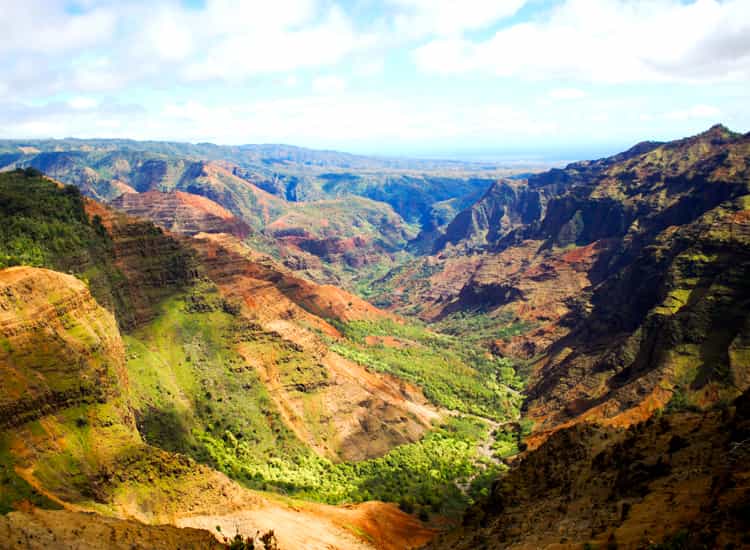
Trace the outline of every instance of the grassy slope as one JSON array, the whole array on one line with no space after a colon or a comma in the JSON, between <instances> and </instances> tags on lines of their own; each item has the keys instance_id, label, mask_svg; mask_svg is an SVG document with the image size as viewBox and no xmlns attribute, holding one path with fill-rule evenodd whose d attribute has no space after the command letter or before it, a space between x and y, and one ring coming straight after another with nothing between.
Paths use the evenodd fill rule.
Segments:
<instances>
[{"instance_id":1,"label":"grassy slope","mask_svg":"<svg viewBox=\"0 0 750 550\"><path fill-rule=\"evenodd\" d=\"M248 486L331 503L356 502L373 499L400 502L407 511L418 508L452 514L462 509L487 486L500 467L478 457L476 447L486 436L487 426L482 420L452 418L418 442L396 448L383 457L356 463L333 463L312 453L288 430L252 367L244 365L233 349L247 331L238 318L223 309L221 299L213 287L204 283L187 294L167 300L161 306L161 314L150 324L126 337L128 364L134 405L137 410L139 427L149 443L184 453L212 465ZM266 348L268 354L278 354L281 344L267 335L266 339L254 339L253 345ZM454 482L468 480L478 470L484 473L475 479L468 495L462 493ZM401 327L415 337L428 338L424 329ZM517 403L511 399L501 403L509 408L504 414L512 415ZM423 361L430 362L438 352L424 351ZM460 359L456 355L450 357L450 368L458 367ZM471 390L479 393L482 383L476 378ZM433 379L428 376L420 381L427 388ZM380 327L382 331L396 330L397 325ZM360 345L352 338L346 344L353 347Z\"/></svg>"},{"instance_id":2,"label":"grassy slope","mask_svg":"<svg viewBox=\"0 0 750 550\"><path fill-rule=\"evenodd\" d=\"M242 337L285 361L284 342L264 334L263 338L242 324L211 286L203 283L160 304L160 315L147 325L126 336L131 401L136 410L139 427L148 442L213 465L251 487L274 490L328 502L357 502L372 498L400 502L409 510L415 506L450 514L459 510L489 482L497 467L489 464L466 497L454 483L471 477L480 461L475 448L487 429L483 421L453 418L418 442L400 447L381 458L358 463L334 464L313 454L285 425L252 366L244 365L232 348ZM455 338L437 336L417 326L353 324L342 328L348 337L339 343L341 354L365 353L367 366L412 380L422 387L436 404L495 418L513 417L518 404L497 382L515 383L511 369L459 345ZM90 280L92 293L104 295L111 278L122 274L111 269L111 242L98 222L87 218L77 189L59 186L31 172L2 174L3 237L1 241L3 265L28 264L73 271ZM36 476L54 490L70 487L85 498L99 498L88 489L95 482L102 451L92 440L117 441L120 448L141 447L131 432L117 432L121 423L112 421L108 404L70 409L56 421L55 429L66 442L66 449L39 461ZM0 504L6 510L10 502L24 496L41 503L45 500L14 473L9 461L1 460L3 485L13 488L11 501L4 497ZM363 338L370 333L393 335L411 342L402 350L366 345ZM300 363L306 377L315 376L304 361ZM9 452L7 440L0 441L0 454Z\"/></svg>"},{"instance_id":3,"label":"grassy slope","mask_svg":"<svg viewBox=\"0 0 750 550\"><path fill-rule=\"evenodd\" d=\"M500 421L515 419L521 399L514 390L522 389L522 381L517 375L510 361L491 356L473 342L449 335L436 333L416 324L403 325L392 321L371 322L359 321L337 325L346 337L345 341L331 344L332 349L342 355L376 371L389 373L419 385L430 400L439 406ZM394 344L385 344L378 338L396 338Z\"/></svg>"},{"instance_id":4,"label":"grassy slope","mask_svg":"<svg viewBox=\"0 0 750 550\"><path fill-rule=\"evenodd\" d=\"M72 186L59 186L31 169L0 174L0 216L4 222L0 226L0 268L18 265L45 267L65 271L84 265L88 267L101 262L112 246L99 220L89 220L84 211L83 199L78 189Z\"/></svg>"}]
</instances>

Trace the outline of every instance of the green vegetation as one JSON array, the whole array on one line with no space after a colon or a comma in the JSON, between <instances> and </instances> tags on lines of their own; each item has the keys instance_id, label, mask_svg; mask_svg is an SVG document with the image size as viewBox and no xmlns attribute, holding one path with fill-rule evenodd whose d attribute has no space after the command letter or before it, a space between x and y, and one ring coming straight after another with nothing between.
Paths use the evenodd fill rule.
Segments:
<instances>
[{"instance_id":1,"label":"green vegetation","mask_svg":"<svg viewBox=\"0 0 750 550\"><path fill-rule=\"evenodd\" d=\"M487 493L487 489L503 468L491 462L479 459L476 451L477 443L487 435L485 422L468 418L451 418L442 426L429 433L419 442L400 446L379 458L357 462L332 463L311 453L294 457L274 457L265 462L253 460L254 449L246 442L205 437L204 442L218 468L248 486L266 490L273 490L298 497L335 504L376 499L398 503L405 511L435 513L456 516L479 496ZM469 483L467 495L456 484Z\"/></svg>"},{"instance_id":2,"label":"green vegetation","mask_svg":"<svg viewBox=\"0 0 750 550\"><path fill-rule=\"evenodd\" d=\"M681 530L667 538L661 543L648 545L648 550L685 550L696 547L695 545L691 544L689 531Z\"/></svg>"},{"instance_id":3,"label":"green vegetation","mask_svg":"<svg viewBox=\"0 0 750 550\"><path fill-rule=\"evenodd\" d=\"M78 188L71 186L60 186L45 178L33 168L0 174L0 216L4 222L0 226L0 268L18 265L52 268L63 272L85 265L89 267L106 255L112 245L98 217L90 221L85 213L83 199Z\"/></svg>"},{"instance_id":4,"label":"green vegetation","mask_svg":"<svg viewBox=\"0 0 750 550\"><path fill-rule=\"evenodd\" d=\"M249 364L236 351L240 344L249 355L272 359L283 384L309 388L326 382L327 370L287 341L239 316L237 306L226 301L211 282L201 281L159 303L155 319L124 336L130 384L127 397L134 409L139 430L147 443L188 456L219 469L249 487L330 503L359 502L374 499L397 502L402 508L426 518L435 513L457 515L476 498L487 493L489 485L503 467L478 455L477 448L487 436L487 423L477 418L456 416L435 427L421 441L395 448L379 459L338 463L319 457L287 427L258 374L257 366ZM374 370L391 373L420 386L434 403L461 412L500 420L516 418L522 383L510 362L490 355L456 336L436 334L417 324L355 322L339 326L345 338L330 344L337 352ZM98 218L89 221L79 189L58 185L32 170L10 172L0 176L0 212L5 223L0 228L0 268L15 265L42 266L75 273L87 282L100 303L127 306L114 290L127 283L113 264L113 243ZM122 403L89 403L67 409L58 416L67 444L65 452L51 454L37 464L36 475L47 487L70 492L71 499L100 499L92 479L99 461L91 445L92 437L104 437L124 451L121 477L150 471L148 461L138 457L139 442L124 427L120 418ZM51 506L14 472L10 451L0 444L0 473L3 489L0 510L5 511L20 498ZM371 343L369 336L396 338L397 346ZM10 342L2 341L0 348L9 351ZM77 331L75 320L70 320L71 331Z\"/></svg>"},{"instance_id":5,"label":"green vegetation","mask_svg":"<svg viewBox=\"0 0 750 550\"><path fill-rule=\"evenodd\" d=\"M457 514L486 489L502 467L477 456L477 445L486 437L487 425L480 419L453 417L426 435L421 441L397 447L381 458L357 462L336 463L317 456L286 427L254 367L247 365L234 350L236 345L250 346L254 355L265 354L281 366L280 376L284 379L284 367L305 379L295 378L295 384L316 384L325 373L304 362L289 344L228 312L215 287L203 282L185 293L161 303L159 316L149 324L126 337L131 392L140 430L149 443L186 454L213 466L247 486L329 503L359 502L374 499L397 502L415 512ZM381 331L397 331L420 339L437 338L418 326L378 325ZM469 485L465 494L457 485L457 481ZM511 398L508 411L515 411L515 402Z\"/></svg>"},{"instance_id":6,"label":"green vegetation","mask_svg":"<svg viewBox=\"0 0 750 550\"><path fill-rule=\"evenodd\" d=\"M501 339L506 340L529 331L534 327L530 323L513 319L511 315L497 315L491 316L485 313L473 311L464 311L451 314L435 324L435 329L444 333L460 337L471 342L478 342Z\"/></svg>"},{"instance_id":7,"label":"green vegetation","mask_svg":"<svg viewBox=\"0 0 750 550\"><path fill-rule=\"evenodd\" d=\"M62 186L46 178L32 168L0 174L0 269L20 265L46 268L74 274L85 282L99 303L113 311L121 324L132 317L132 306L124 292L125 278L114 264L113 241L97 215L90 220L84 208L84 198L75 186ZM155 227L151 227L155 231L161 232Z\"/></svg>"},{"instance_id":8,"label":"green vegetation","mask_svg":"<svg viewBox=\"0 0 750 550\"><path fill-rule=\"evenodd\" d=\"M701 408L697 405L691 402L690 396L685 391L679 387L677 387L673 390L673 394L666 406L664 408L664 413L683 412L700 412Z\"/></svg>"},{"instance_id":9,"label":"green vegetation","mask_svg":"<svg viewBox=\"0 0 750 550\"><path fill-rule=\"evenodd\" d=\"M493 434L494 438L491 448L495 457L501 459L517 454L520 450L521 441L520 433L509 426L504 426L500 428Z\"/></svg>"},{"instance_id":10,"label":"green vegetation","mask_svg":"<svg viewBox=\"0 0 750 550\"><path fill-rule=\"evenodd\" d=\"M6 514L14 509L14 503L22 501L26 501L36 506L44 508L59 508L61 507L41 494L32 487L22 478L17 474L14 468L14 460L9 448L7 436L0 434L0 515Z\"/></svg>"},{"instance_id":11,"label":"green vegetation","mask_svg":"<svg viewBox=\"0 0 750 550\"><path fill-rule=\"evenodd\" d=\"M515 419L521 399L518 391L523 388L523 382L517 374L510 360L493 356L480 347L454 336L435 333L417 324L400 324L393 321L358 321L345 324L335 323L347 340L331 343L331 349L345 357L375 371L389 373L420 386L428 398L436 404L454 410L501 421ZM368 345L368 337L394 337L398 339L394 345L386 345L377 339L373 345Z\"/></svg>"},{"instance_id":12,"label":"green vegetation","mask_svg":"<svg viewBox=\"0 0 750 550\"><path fill-rule=\"evenodd\" d=\"M138 411L138 425L146 440L168 450L186 453L203 462L213 462L210 448L218 442L220 446L236 441L246 443L251 452L246 458L259 461L278 456L298 456L305 453L304 447L285 426L254 368L248 368L234 350L234 343L249 330L220 297L215 287L207 283L200 283L190 293L171 298L161 304L159 316L150 324L125 337L134 408Z\"/></svg>"},{"instance_id":13,"label":"green vegetation","mask_svg":"<svg viewBox=\"0 0 750 550\"><path fill-rule=\"evenodd\" d=\"M224 538L224 543L228 546L230 550L256 550L256 541L254 537L244 537L240 534L238 532L231 541L226 535ZM278 544L273 530L270 530L259 537L258 544L262 545L257 548L257 550L278 550ZM221 532L220 526L217 526L217 531Z\"/></svg>"}]
</instances>

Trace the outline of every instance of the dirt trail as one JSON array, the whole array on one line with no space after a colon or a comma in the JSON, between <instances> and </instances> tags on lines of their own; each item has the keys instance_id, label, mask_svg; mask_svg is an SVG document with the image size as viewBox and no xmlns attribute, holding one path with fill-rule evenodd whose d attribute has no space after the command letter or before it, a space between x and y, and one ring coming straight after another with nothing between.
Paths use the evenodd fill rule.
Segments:
<instances>
[{"instance_id":1,"label":"dirt trail","mask_svg":"<svg viewBox=\"0 0 750 550\"><path fill-rule=\"evenodd\" d=\"M406 515L393 505L380 502L369 502L357 505L336 507L321 504L296 502L287 504L280 502L278 506L220 515L203 515L180 518L176 523L179 527L192 527L208 530L218 537L225 535L231 537L238 533L248 537L274 528L280 548L340 550L403 550L420 547L433 538L436 531L427 528L412 516Z\"/></svg>"},{"instance_id":2,"label":"dirt trail","mask_svg":"<svg viewBox=\"0 0 750 550\"><path fill-rule=\"evenodd\" d=\"M34 475L34 467L24 468L17 466L14 469L17 475L25 481L36 491L51 501L54 502L62 507L66 510L76 512L90 512L90 510L88 509L63 500L53 493L49 491L38 481Z\"/></svg>"}]
</instances>

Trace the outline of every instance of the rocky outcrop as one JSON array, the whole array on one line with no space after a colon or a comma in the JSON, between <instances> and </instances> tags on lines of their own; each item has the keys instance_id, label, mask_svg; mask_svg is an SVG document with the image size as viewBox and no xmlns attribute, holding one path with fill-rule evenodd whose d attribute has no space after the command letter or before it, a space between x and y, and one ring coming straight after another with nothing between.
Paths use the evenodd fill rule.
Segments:
<instances>
[{"instance_id":1,"label":"rocky outcrop","mask_svg":"<svg viewBox=\"0 0 750 550\"><path fill-rule=\"evenodd\" d=\"M483 197L469 208L461 212L448 224L443 237L437 240L435 247L435 253L450 245L461 245L468 248L481 247L497 242L513 230L533 223L543 218L546 202L545 192L538 188L534 189L522 182L507 180L503 180L493 184Z\"/></svg>"},{"instance_id":2,"label":"rocky outcrop","mask_svg":"<svg viewBox=\"0 0 750 550\"><path fill-rule=\"evenodd\" d=\"M98 300L115 313L119 324L124 330L130 330L155 317L154 307L160 300L198 278L199 270L192 251L173 236L152 223L118 213L95 201L87 200L86 211L90 217L99 219L107 234L111 247L108 253L108 266L97 266L105 268L104 279L106 289L93 289Z\"/></svg>"},{"instance_id":3,"label":"rocky outcrop","mask_svg":"<svg viewBox=\"0 0 750 550\"><path fill-rule=\"evenodd\" d=\"M241 314L256 325L239 345L238 350L248 364L255 367L276 403L285 422L299 438L324 456L354 460L380 456L398 444L417 441L439 415L427 402L419 389L392 376L377 374L332 352L319 333L331 338L339 337L338 331L325 319L344 321L385 319L393 317L358 298L334 287L317 285L294 276L268 259L254 252L227 235L198 234L193 240L206 274L214 281L229 302L239 304Z\"/></svg>"},{"instance_id":4,"label":"rocky outcrop","mask_svg":"<svg viewBox=\"0 0 750 550\"><path fill-rule=\"evenodd\" d=\"M47 270L23 267L15 267L0 271L0 374L3 382L0 386L0 429L16 427L50 414L81 405L107 401L127 388L123 347L114 317L95 301L84 284L74 277Z\"/></svg>"},{"instance_id":5,"label":"rocky outcrop","mask_svg":"<svg viewBox=\"0 0 750 550\"><path fill-rule=\"evenodd\" d=\"M591 310L567 337L554 344L540 363L529 392L526 413L537 421L537 429L541 432L572 421L588 418L624 425L644 418L676 396L698 406L730 398L750 386L750 364L747 360L748 316L747 305L750 301L750 211L744 208L748 200L744 199L710 211L694 222L663 234L626 268L597 286L590 297Z\"/></svg>"},{"instance_id":6,"label":"rocky outcrop","mask_svg":"<svg viewBox=\"0 0 750 550\"><path fill-rule=\"evenodd\" d=\"M460 528L430 544L429 549L571 548L591 547L648 548L660 543L669 548L740 548L750 544L747 509L750 504L749 462L750 456L750 394L746 393L730 406L703 413L687 412L666 415L635 424L626 429L588 425L580 425L557 432L536 450L528 454L502 479L496 482L488 499L470 510Z\"/></svg>"},{"instance_id":7,"label":"rocky outcrop","mask_svg":"<svg viewBox=\"0 0 750 550\"><path fill-rule=\"evenodd\" d=\"M137 432L130 405L123 346L114 316L96 303L83 282L72 276L38 268L16 267L0 271L0 413L0 511L18 510L0 517L0 548L39 548L53 545L76 548L214 548L223 534L248 536L275 529L281 548L372 548L374 540L383 549L422 544L434 533L392 505L373 503L347 508L272 500L243 488L221 474L186 457L145 445ZM167 524L206 529L181 529L157 524ZM65 509L47 512L31 505ZM348 396L352 386L342 386L340 390Z\"/></svg>"},{"instance_id":8,"label":"rocky outcrop","mask_svg":"<svg viewBox=\"0 0 750 550\"><path fill-rule=\"evenodd\" d=\"M535 421L540 442L551 429L585 419L627 424L640 421L672 399L686 399L698 406L734 397L747 386L747 374L737 359L745 353L749 269L747 228L750 169L750 138L717 126L697 136L665 144L646 142L611 158L579 163L531 177L516 189L498 184L474 207L455 219L452 228L464 237L406 275L398 273L391 283L410 303L419 302L424 319L439 319L457 312L483 312L489 317L525 325L525 333L493 342L495 351L525 359L536 359L525 412ZM521 191L542 196L534 215L513 224L506 211L517 206Z\"/></svg>"},{"instance_id":9,"label":"rocky outcrop","mask_svg":"<svg viewBox=\"0 0 750 550\"><path fill-rule=\"evenodd\" d=\"M536 420L540 432L576 419L591 418L626 424L644 418L676 396L699 406L729 398L748 387L747 364L743 365L748 318L746 305L750 297L747 281L750 277L750 184L750 137L734 135L717 126L702 135L651 149L648 153L611 166L603 179L588 192L598 197L624 195L619 204L626 217L627 230L613 239L596 239L594 243L609 243L587 272L592 285L571 302L578 313L568 315L560 321L574 328L570 334L554 344L539 363L528 394L527 413ZM587 240L611 228L597 229L596 216L581 215L582 228L577 238ZM603 199L595 198L590 203L594 212ZM549 231L549 240L556 240L555 231ZM556 228L568 224L563 216ZM620 218L611 216L618 228Z\"/></svg>"},{"instance_id":10,"label":"rocky outcrop","mask_svg":"<svg viewBox=\"0 0 750 550\"><path fill-rule=\"evenodd\" d=\"M179 191L165 193L157 191L150 191L142 193L125 193L110 203L112 207L131 216L148 220L173 233L189 236L202 232L211 233L229 233L241 239L247 237L250 231L248 226L223 207L207 198Z\"/></svg>"},{"instance_id":11,"label":"rocky outcrop","mask_svg":"<svg viewBox=\"0 0 750 550\"><path fill-rule=\"evenodd\" d=\"M415 236L414 230L397 214L388 205L357 197L346 197L333 200L289 204L286 213L273 220L266 226L265 231L273 240L285 262L292 267L298 258L304 260L309 258L322 264L336 273L340 283L356 283L357 278L368 271L393 262L396 256ZM315 268L303 273L321 282L325 280Z\"/></svg>"},{"instance_id":12,"label":"rocky outcrop","mask_svg":"<svg viewBox=\"0 0 750 550\"><path fill-rule=\"evenodd\" d=\"M183 528L166 525L148 525L132 520L110 518L90 513L33 509L29 511L18 511L0 517L0 550L43 550L48 548L93 549L107 550L112 549L125 550L140 549L171 550L178 548L189 550L218 550L226 547L206 530Z\"/></svg>"}]
</instances>

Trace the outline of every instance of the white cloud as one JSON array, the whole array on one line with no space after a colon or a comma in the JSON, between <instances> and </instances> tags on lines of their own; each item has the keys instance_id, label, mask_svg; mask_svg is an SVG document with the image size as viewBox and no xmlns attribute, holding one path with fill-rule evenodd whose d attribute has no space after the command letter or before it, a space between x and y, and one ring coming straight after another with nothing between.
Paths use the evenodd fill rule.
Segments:
<instances>
[{"instance_id":1,"label":"white cloud","mask_svg":"<svg viewBox=\"0 0 750 550\"><path fill-rule=\"evenodd\" d=\"M722 114L720 109L712 105L698 104L686 109L673 111L666 114L665 118L673 120L713 119L717 119Z\"/></svg>"},{"instance_id":2,"label":"white cloud","mask_svg":"<svg viewBox=\"0 0 750 550\"><path fill-rule=\"evenodd\" d=\"M186 65L181 74L189 80L196 81L214 79L237 80L260 74L286 72L302 68L322 67L335 64L357 49L368 38L357 34L348 18L342 11L334 7L329 10L321 20L301 27L296 27L297 17L285 21L280 17L276 18L278 25L260 25L256 22L251 28L239 27L240 32L229 32L218 37L202 51L200 58Z\"/></svg>"},{"instance_id":3,"label":"white cloud","mask_svg":"<svg viewBox=\"0 0 750 550\"><path fill-rule=\"evenodd\" d=\"M436 39L414 51L415 62L424 71L441 74L476 72L500 76L539 79L560 78L610 82L683 80L691 81L750 78L750 3L746 0L697 0L689 4L674 0L657 0L650 2L634 2L623 0L567 0L542 18L521 23L502 29L489 39L477 42L457 37Z\"/></svg>"},{"instance_id":4,"label":"white cloud","mask_svg":"<svg viewBox=\"0 0 750 550\"><path fill-rule=\"evenodd\" d=\"M371 58L373 59L361 60L355 63L352 71L354 75L361 77L371 77L383 75L385 68L385 61L381 58Z\"/></svg>"},{"instance_id":5,"label":"white cloud","mask_svg":"<svg viewBox=\"0 0 750 550\"><path fill-rule=\"evenodd\" d=\"M153 16L147 19L142 36L144 40L140 43L144 50L144 54L153 55L160 59L168 62L185 60L193 51L194 47L192 35L192 30L187 17L182 17L173 10L162 8Z\"/></svg>"},{"instance_id":6,"label":"white cloud","mask_svg":"<svg viewBox=\"0 0 750 550\"><path fill-rule=\"evenodd\" d=\"M162 87L177 84L216 80L229 81L235 84L260 75L291 73L297 70L328 67L359 51L364 51L379 39L377 35L355 27L345 12L336 5L325 0L207 0L202 10L188 9L179 1L158 2L136 0L126 3L93 0L79 4L91 10L77 15L66 13L62 0L33 0L14 2L0 0L4 14L0 21L0 53L14 53L0 59L0 67L11 92L43 96L62 92L86 94L121 89L135 83Z\"/></svg>"},{"instance_id":7,"label":"white cloud","mask_svg":"<svg viewBox=\"0 0 750 550\"><path fill-rule=\"evenodd\" d=\"M390 3L399 9L394 18L396 30L400 34L410 36L418 36L435 34L444 36L461 34L466 31L487 28L497 21L513 15L525 4L527 0L389 0Z\"/></svg>"},{"instance_id":8,"label":"white cloud","mask_svg":"<svg viewBox=\"0 0 750 550\"><path fill-rule=\"evenodd\" d=\"M94 108L99 105L99 101L93 98L89 97L81 96L71 98L68 102L68 104L72 109L79 110L89 110Z\"/></svg>"},{"instance_id":9,"label":"white cloud","mask_svg":"<svg viewBox=\"0 0 750 550\"><path fill-rule=\"evenodd\" d=\"M339 76L328 75L314 78L312 82L312 88L314 92L322 94L330 94L339 93L346 89L347 85L347 81Z\"/></svg>"},{"instance_id":10,"label":"white cloud","mask_svg":"<svg viewBox=\"0 0 750 550\"><path fill-rule=\"evenodd\" d=\"M284 142L312 146L348 149L359 144L385 143L389 145L495 139L499 136L508 139L522 139L553 135L560 129L544 117L508 105L494 103L474 104L457 104L432 100L428 98L405 98L378 94L356 95L344 92L336 95L312 95L300 98L261 100L255 102L211 105L199 101L171 102L154 111L102 104L89 110L76 110L66 103L43 106L27 106L19 110L0 104L0 136L21 138L78 136L83 137L126 137L138 139L170 139L224 143Z\"/></svg>"},{"instance_id":11,"label":"white cloud","mask_svg":"<svg viewBox=\"0 0 750 550\"><path fill-rule=\"evenodd\" d=\"M15 53L19 52L45 54L51 52L62 53L103 43L114 34L117 18L115 12L106 7L98 8L80 15L71 15L66 13L62 4L43 0L4 0L2 4L2 17L0 17L0 53Z\"/></svg>"},{"instance_id":12,"label":"white cloud","mask_svg":"<svg viewBox=\"0 0 750 550\"><path fill-rule=\"evenodd\" d=\"M585 91L575 88L556 88L548 92L548 97L554 100L572 100L581 99L587 96L587 94Z\"/></svg>"}]
</instances>

